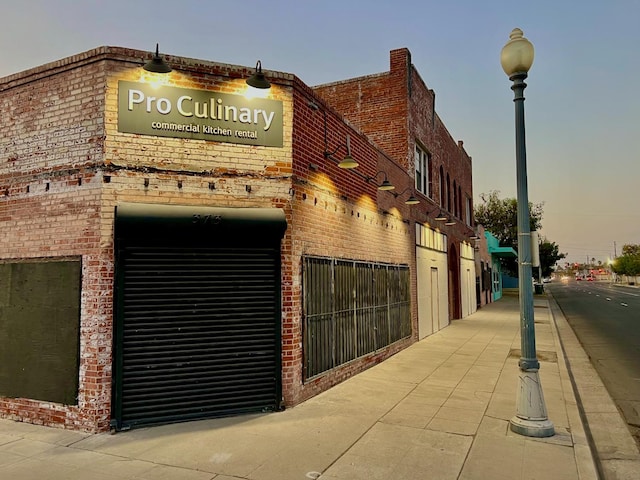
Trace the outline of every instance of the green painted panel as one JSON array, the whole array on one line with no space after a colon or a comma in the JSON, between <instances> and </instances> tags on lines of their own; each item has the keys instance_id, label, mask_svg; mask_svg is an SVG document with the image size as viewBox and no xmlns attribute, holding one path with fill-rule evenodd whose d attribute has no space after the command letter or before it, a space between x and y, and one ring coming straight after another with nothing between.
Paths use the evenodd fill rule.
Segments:
<instances>
[{"instance_id":1,"label":"green painted panel","mask_svg":"<svg viewBox=\"0 0 640 480\"><path fill-rule=\"evenodd\" d=\"M79 357L80 292L81 288L81 260L59 260L0 263L0 396L28 398L66 404L77 404Z\"/></svg>"}]
</instances>

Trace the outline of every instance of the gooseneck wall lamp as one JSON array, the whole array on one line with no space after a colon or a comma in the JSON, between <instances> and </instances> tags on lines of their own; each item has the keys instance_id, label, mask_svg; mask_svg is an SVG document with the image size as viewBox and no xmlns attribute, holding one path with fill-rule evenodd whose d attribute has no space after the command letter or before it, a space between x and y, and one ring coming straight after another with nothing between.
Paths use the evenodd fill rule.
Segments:
<instances>
[{"instance_id":1,"label":"gooseneck wall lamp","mask_svg":"<svg viewBox=\"0 0 640 480\"><path fill-rule=\"evenodd\" d=\"M441 210L440 210L437 216L436 216L433 218L437 221L447 221L449 217Z\"/></svg>"},{"instance_id":2,"label":"gooseneck wall lamp","mask_svg":"<svg viewBox=\"0 0 640 480\"><path fill-rule=\"evenodd\" d=\"M415 197L413 193L413 188L409 187L400 192L401 193L391 192L396 198L403 195L405 193L409 191L411 191L411 193L409 197L405 200L405 204L410 205L420 204L420 200Z\"/></svg>"},{"instance_id":3,"label":"gooseneck wall lamp","mask_svg":"<svg viewBox=\"0 0 640 480\"><path fill-rule=\"evenodd\" d=\"M445 221L449 219L449 218L441 209L437 209L438 213L433 217L434 220L439 221ZM437 210L435 209L433 210L425 213L429 216L430 216Z\"/></svg>"},{"instance_id":4,"label":"gooseneck wall lamp","mask_svg":"<svg viewBox=\"0 0 640 480\"><path fill-rule=\"evenodd\" d=\"M375 179L380 173L384 174L384 179L382 183L378 185L377 186L378 190L383 191L390 191L395 189L395 187L388 179L386 172L385 172L381 170L376 173L373 177L366 177L366 181L369 183L375 183Z\"/></svg>"},{"instance_id":5,"label":"gooseneck wall lamp","mask_svg":"<svg viewBox=\"0 0 640 480\"><path fill-rule=\"evenodd\" d=\"M328 147L327 130L327 122L326 113L323 109L324 121L324 144L325 148L323 155L325 159L330 159L337 162L339 167L345 169L353 169L359 166L358 162L351 156L350 137L347 133L345 144L338 145L333 151L329 151ZM333 156L343 147L346 151L346 155L342 160L338 160Z\"/></svg>"},{"instance_id":6,"label":"gooseneck wall lamp","mask_svg":"<svg viewBox=\"0 0 640 480\"><path fill-rule=\"evenodd\" d=\"M246 83L250 86L254 88L261 89L268 89L272 86L262 71L261 61L259 59L256 64L255 71L253 75L246 80Z\"/></svg>"},{"instance_id":7,"label":"gooseneck wall lamp","mask_svg":"<svg viewBox=\"0 0 640 480\"><path fill-rule=\"evenodd\" d=\"M325 159L329 159L337 163L338 167L351 170L356 175L362 178L368 183L374 183L379 191L387 191L392 194L396 198L405 194L406 192L411 191L411 195L403 202L408 205L420 204L420 200L415 197L412 188L407 188L399 193L395 192L395 186L389 180L386 172L382 170L378 171L375 175L371 176L366 175L354 169L359 166L358 162L354 159L351 153L350 138L349 134L346 134L345 143L339 145L332 150L329 149L327 112L321 108L314 102L309 100L308 105L312 110L322 110L324 131L324 150L323 155ZM341 149L345 149L346 155L340 160L334 157ZM380 174L384 175L382 183L377 184L376 179ZM317 169L317 166L313 166Z\"/></svg>"},{"instance_id":8,"label":"gooseneck wall lamp","mask_svg":"<svg viewBox=\"0 0 640 480\"><path fill-rule=\"evenodd\" d=\"M510 33L510 38L501 51L501 66L513 84L510 88L514 91L517 192L517 219L520 320L521 334L521 357L519 361L519 385L517 393L516 414L510 421L510 429L519 434L531 437L548 437L554 435L554 425L548 418L539 376L540 365L536 355L534 313L532 285L532 265L530 221L527 180L524 110L524 90L527 86L525 82L534 59L534 47L523 35L523 31L517 28Z\"/></svg>"},{"instance_id":9,"label":"gooseneck wall lamp","mask_svg":"<svg viewBox=\"0 0 640 480\"><path fill-rule=\"evenodd\" d=\"M144 70L155 73L168 73L172 71L172 69L164 60L159 54L159 44L156 44L156 50L154 55L152 59L146 63L143 67Z\"/></svg>"},{"instance_id":10,"label":"gooseneck wall lamp","mask_svg":"<svg viewBox=\"0 0 640 480\"><path fill-rule=\"evenodd\" d=\"M327 150L324 151L324 158L330 158L334 160L333 156L342 148L345 148L346 154L342 160L338 161L338 166L343 169L351 169L355 168L359 166L358 162L352 157L351 153L350 142L350 137L348 133L346 136L346 143L337 146L335 150L331 152ZM325 149L327 145L325 142Z\"/></svg>"}]
</instances>

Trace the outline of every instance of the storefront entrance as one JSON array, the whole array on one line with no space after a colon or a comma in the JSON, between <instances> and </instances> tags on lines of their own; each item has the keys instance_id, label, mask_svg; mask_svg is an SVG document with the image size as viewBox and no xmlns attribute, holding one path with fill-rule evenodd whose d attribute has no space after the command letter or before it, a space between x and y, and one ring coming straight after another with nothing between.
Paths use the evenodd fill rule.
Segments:
<instances>
[{"instance_id":1,"label":"storefront entrance","mask_svg":"<svg viewBox=\"0 0 640 480\"><path fill-rule=\"evenodd\" d=\"M280 241L287 225L280 209L248 209L160 206L125 204L118 206L116 216L116 317L114 349L114 381L112 427L119 430L144 425L175 422L256 411L279 409L281 396L281 320Z\"/></svg>"}]
</instances>

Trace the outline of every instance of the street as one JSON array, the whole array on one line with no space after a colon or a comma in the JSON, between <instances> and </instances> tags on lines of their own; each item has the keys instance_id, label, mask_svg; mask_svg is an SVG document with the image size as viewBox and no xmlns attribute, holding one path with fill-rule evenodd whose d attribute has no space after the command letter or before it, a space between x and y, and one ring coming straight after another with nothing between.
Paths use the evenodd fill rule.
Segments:
<instances>
[{"instance_id":1,"label":"street","mask_svg":"<svg viewBox=\"0 0 640 480\"><path fill-rule=\"evenodd\" d=\"M640 445L640 290L623 286L614 286L608 283L598 282L576 281L572 279L567 282L556 281L546 285L548 290L556 300L614 401L622 413L636 440Z\"/></svg>"}]
</instances>

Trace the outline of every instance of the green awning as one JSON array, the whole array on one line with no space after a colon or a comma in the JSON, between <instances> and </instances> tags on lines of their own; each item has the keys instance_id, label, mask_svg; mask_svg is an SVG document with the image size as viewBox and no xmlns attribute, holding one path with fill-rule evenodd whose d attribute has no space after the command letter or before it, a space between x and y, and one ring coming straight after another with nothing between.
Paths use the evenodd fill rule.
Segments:
<instances>
[{"instance_id":1,"label":"green awning","mask_svg":"<svg viewBox=\"0 0 640 480\"><path fill-rule=\"evenodd\" d=\"M517 252L511 247L489 247L488 252L493 256L504 258L513 257L517 257Z\"/></svg>"}]
</instances>

